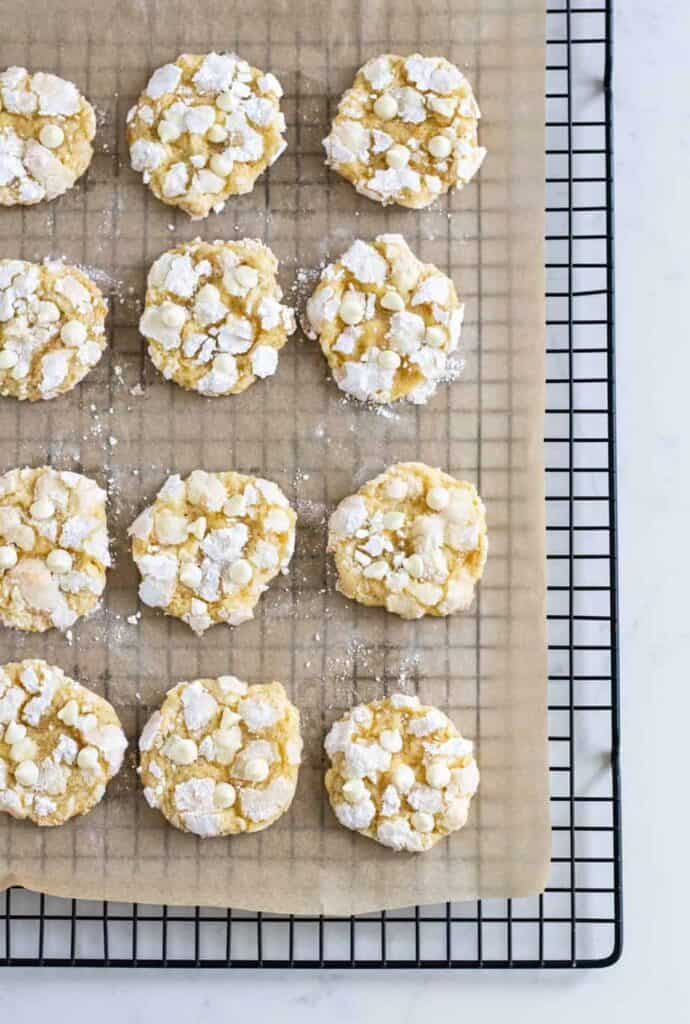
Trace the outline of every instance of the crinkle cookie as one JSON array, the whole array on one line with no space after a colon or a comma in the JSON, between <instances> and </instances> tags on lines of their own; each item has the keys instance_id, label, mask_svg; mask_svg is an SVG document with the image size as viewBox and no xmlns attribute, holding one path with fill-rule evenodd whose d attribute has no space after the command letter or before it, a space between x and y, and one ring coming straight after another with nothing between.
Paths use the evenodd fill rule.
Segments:
<instances>
[{"instance_id":1,"label":"crinkle cookie","mask_svg":"<svg viewBox=\"0 0 690 1024\"><path fill-rule=\"evenodd\" d=\"M79 268L56 261L47 261L41 264L15 259L2 259L0 263L0 394L33 401L52 399L73 389L99 361L106 347L105 326L107 304L99 288Z\"/></svg>"},{"instance_id":2,"label":"crinkle cookie","mask_svg":"<svg viewBox=\"0 0 690 1024\"><path fill-rule=\"evenodd\" d=\"M487 532L484 506L474 486L422 463L398 463L365 484L357 493L342 500L329 519L328 550L333 553L339 576L337 588L347 597L367 606L381 606L405 619L417 619L425 615L443 616L468 608L473 599L475 583L481 578L488 550Z\"/></svg>"},{"instance_id":3,"label":"crinkle cookie","mask_svg":"<svg viewBox=\"0 0 690 1024\"><path fill-rule=\"evenodd\" d=\"M62 670L41 660L25 660L0 666L0 811L21 819L28 818L40 826L60 825L75 816L87 813L102 799L108 782L120 769L127 743L119 718L109 702L64 674Z\"/></svg>"},{"instance_id":4,"label":"crinkle cookie","mask_svg":"<svg viewBox=\"0 0 690 1024\"><path fill-rule=\"evenodd\" d=\"M279 682L249 686L232 675L180 683L169 690L162 704L146 723L140 738L140 774L146 800L177 828L204 838L259 831L270 826L287 811L295 794L302 749L299 714Z\"/></svg>"},{"instance_id":5,"label":"crinkle cookie","mask_svg":"<svg viewBox=\"0 0 690 1024\"><path fill-rule=\"evenodd\" d=\"M400 234L379 235L370 244L357 239L339 259L325 268L319 282L306 307L305 331L310 338L318 340L337 384L345 392L358 400L384 404L406 399L416 404L425 403L449 370L448 357L457 349L465 306L459 301L453 282L433 265L420 262Z\"/></svg>"},{"instance_id":6,"label":"crinkle cookie","mask_svg":"<svg viewBox=\"0 0 690 1024\"><path fill-rule=\"evenodd\" d=\"M4 625L32 632L41 632L54 627L64 630L95 608L105 587L106 570L110 563L106 517L106 493L94 480L81 474L43 467L13 469L0 476L0 620Z\"/></svg>"},{"instance_id":7,"label":"crinkle cookie","mask_svg":"<svg viewBox=\"0 0 690 1024\"><path fill-rule=\"evenodd\" d=\"M327 164L352 183L358 192L384 204L395 203L410 208L423 208L454 186L462 187L476 174L487 152L477 144L477 126L480 112L468 81L457 67L441 57L424 57L417 53L406 58L385 54L368 61L358 72L352 87L342 96L330 133L323 143L327 156Z\"/></svg>"},{"instance_id":8,"label":"crinkle cookie","mask_svg":"<svg viewBox=\"0 0 690 1024\"><path fill-rule=\"evenodd\" d=\"M441 839L466 825L472 797L478 789L479 775L471 741L463 738L452 721L436 707L423 705L415 695L395 694L390 697L357 706L333 724L325 740L325 749L332 765L325 774L325 784L334 813L342 825L397 851L422 852L430 849Z\"/></svg>"},{"instance_id":9,"label":"crinkle cookie","mask_svg":"<svg viewBox=\"0 0 690 1024\"><path fill-rule=\"evenodd\" d=\"M248 193L261 173L276 161L287 146L282 136L287 127L278 101L284 92L275 76L252 67L235 53L213 53L204 55L184 54L154 72L137 103L127 114L127 137L132 168L143 173L143 180L164 203L182 208L193 219L205 218L211 211L220 212L229 196Z\"/></svg>"},{"instance_id":10,"label":"crinkle cookie","mask_svg":"<svg viewBox=\"0 0 690 1024\"><path fill-rule=\"evenodd\" d=\"M278 262L272 251L257 240L207 242L198 240L180 245L160 256L149 270L145 308L138 327L147 340L152 361L165 378L208 397L241 393L257 380L274 374L278 364L278 353L295 329L294 311L281 303L282 292L276 281Z\"/></svg>"},{"instance_id":11,"label":"crinkle cookie","mask_svg":"<svg viewBox=\"0 0 690 1024\"><path fill-rule=\"evenodd\" d=\"M74 84L50 73L38 72L31 74L24 68L12 66L0 75L0 206L32 205L44 200L51 200L67 191L88 168L93 152L91 144L96 128L96 118L92 106L79 92Z\"/></svg>"},{"instance_id":12,"label":"crinkle cookie","mask_svg":"<svg viewBox=\"0 0 690 1024\"><path fill-rule=\"evenodd\" d=\"M296 515L280 488L274 482L229 471L211 473L196 469L184 480L178 475L170 476L159 492L154 503L143 511L130 527L133 557L142 578L139 588L139 597L143 603L183 620L199 635L215 623L223 622L234 626L253 618L253 609L270 582L280 572L286 572L294 550Z\"/></svg>"}]
</instances>

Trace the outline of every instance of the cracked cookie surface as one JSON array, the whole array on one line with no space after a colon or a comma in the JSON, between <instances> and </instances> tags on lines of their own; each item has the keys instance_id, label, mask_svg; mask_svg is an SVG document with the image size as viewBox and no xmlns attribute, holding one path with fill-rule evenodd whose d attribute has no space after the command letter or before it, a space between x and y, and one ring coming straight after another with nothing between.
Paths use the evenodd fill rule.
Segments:
<instances>
[{"instance_id":1,"label":"cracked cookie surface","mask_svg":"<svg viewBox=\"0 0 690 1024\"><path fill-rule=\"evenodd\" d=\"M276 278L278 261L270 249L256 239L205 242L197 239L162 254L152 265L148 275L145 307L138 327L148 342L149 356L165 378L208 397L241 393L258 380L273 375L277 369L279 352L295 329L294 311L280 302L283 296Z\"/></svg>"},{"instance_id":2,"label":"cracked cookie surface","mask_svg":"<svg viewBox=\"0 0 690 1024\"><path fill-rule=\"evenodd\" d=\"M139 597L143 603L183 620L199 635L216 622L237 625L253 618L253 609L273 578L280 572L286 572L294 550L296 515L280 488L274 482L229 471L211 473L196 469L184 480L178 475L170 476L151 505L143 511L129 528L133 557L142 578L139 588Z\"/></svg>"},{"instance_id":3,"label":"cracked cookie surface","mask_svg":"<svg viewBox=\"0 0 690 1024\"><path fill-rule=\"evenodd\" d=\"M60 825L75 816L87 813L102 799L108 782L120 770L127 741L118 716L109 702L69 677L59 668L40 660L29 659L0 667L0 810L18 818L27 818L42 826Z\"/></svg>"},{"instance_id":4,"label":"cracked cookie surface","mask_svg":"<svg viewBox=\"0 0 690 1024\"><path fill-rule=\"evenodd\" d=\"M139 741L140 757L139 773L148 805L159 810L174 827L204 838L254 832L267 828L287 811L295 794L302 749L299 713L278 681L250 686L233 676L179 683L167 693L159 711L154 712L144 728Z\"/></svg>"},{"instance_id":5,"label":"cracked cookie surface","mask_svg":"<svg viewBox=\"0 0 690 1024\"><path fill-rule=\"evenodd\" d=\"M415 53L407 57L383 54L369 61L357 72L352 87L344 93L324 145L327 164L352 183L358 192L384 204L393 203L412 208L423 208L454 186L462 187L476 174L487 152L478 145L477 128L480 112L468 81L459 69L442 57L425 57Z\"/></svg>"},{"instance_id":6,"label":"cracked cookie surface","mask_svg":"<svg viewBox=\"0 0 690 1024\"><path fill-rule=\"evenodd\" d=\"M105 588L106 570L110 565L106 516L106 493L93 479L74 472L55 470L49 467L31 468L13 469L0 476L0 620L4 625L27 631L41 632L54 627L65 630L96 607Z\"/></svg>"},{"instance_id":7,"label":"cracked cookie surface","mask_svg":"<svg viewBox=\"0 0 690 1024\"><path fill-rule=\"evenodd\" d=\"M475 584L481 578L488 548L485 508L473 485L422 463L397 463L365 484L358 492L343 499L329 519L328 551L333 554L338 572L338 589L347 597L367 606L381 606L405 619L417 619L426 615L445 616L469 607L474 597Z\"/></svg>"},{"instance_id":8,"label":"cracked cookie surface","mask_svg":"<svg viewBox=\"0 0 690 1024\"><path fill-rule=\"evenodd\" d=\"M423 852L432 848L438 841L464 826L467 820L471 800L478 787L479 775L471 741L464 739L452 721L436 707L421 704L418 697L403 694L394 695L355 707L334 723L325 739L325 749L331 764L325 775L325 784L333 811L340 824L397 851Z\"/></svg>"},{"instance_id":9,"label":"cracked cookie surface","mask_svg":"<svg viewBox=\"0 0 690 1024\"><path fill-rule=\"evenodd\" d=\"M275 76L252 67L235 53L213 53L206 54L182 54L175 62L164 65L154 72L137 103L127 114L127 137L132 168L143 174L143 180L163 203L181 208L194 220L222 210L229 196L250 193L257 178L279 157L286 147L283 136L287 126L279 105L283 90Z\"/></svg>"},{"instance_id":10,"label":"cracked cookie surface","mask_svg":"<svg viewBox=\"0 0 690 1024\"><path fill-rule=\"evenodd\" d=\"M44 200L51 200L67 191L87 169L93 154L91 142L95 134L96 120L94 109L72 82L42 71L31 74L23 67L13 66L0 73L0 206L33 205Z\"/></svg>"},{"instance_id":11,"label":"cracked cookie surface","mask_svg":"<svg viewBox=\"0 0 690 1024\"><path fill-rule=\"evenodd\" d=\"M0 263L0 394L30 401L53 399L73 389L99 361L106 347L105 322L108 310L107 303L100 290L81 269L57 261L33 262L4 258Z\"/></svg>"},{"instance_id":12,"label":"cracked cookie surface","mask_svg":"<svg viewBox=\"0 0 690 1024\"><path fill-rule=\"evenodd\" d=\"M337 384L347 394L361 401L386 404L405 399L415 404L424 404L434 393L440 381L454 369L448 359L458 348L464 311L452 281L432 264L421 263L400 234L384 234L368 242L356 240L340 258L326 267L306 307L305 330L309 337L318 340Z\"/></svg>"}]
</instances>

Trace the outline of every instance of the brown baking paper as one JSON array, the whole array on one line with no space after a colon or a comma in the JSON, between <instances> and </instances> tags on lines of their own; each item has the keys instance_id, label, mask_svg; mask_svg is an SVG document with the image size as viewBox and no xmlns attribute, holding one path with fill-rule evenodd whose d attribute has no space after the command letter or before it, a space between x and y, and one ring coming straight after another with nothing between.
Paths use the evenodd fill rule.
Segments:
<instances>
[{"instance_id":1,"label":"brown baking paper","mask_svg":"<svg viewBox=\"0 0 690 1024\"><path fill-rule=\"evenodd\" d=\"M131 738L130 759L97 810L60 828L43 829L0 815L0 886L20 884L55 895L174 904L205 904L277 912L345 914L418 903L536 894L546 882L550 835L547 800L543 414L544 0L320 0L292 3L257 0L1 2L0 64L50 70L75 81L100 112L95 156L87 176L64 198L30 208L0 209L0 255L27 258L62 257L89 270L111 298L110 351L79 389L57 400L33 405L0 398L0 469L45 463L94 475L110 492L109 520L116 556L101 610L74 628L72 642L55 631L40 636L1 631L2 661L42 656L112 700ZM259 237L278 254L286 297L302 304L320 266L356 238L401 231L421 258L451 274L466 305L463 372L425 407L401 406L380 414L347 401L328 378L318 346L297 335L282 352L278 374L237 397L206 399L165 382L150 364L137 328L147 269L158 254L185 239ZM281 679L301 711L306 750L295 803L278 824L254 836L202 840L177 832L144 802L134 769L135 737L168 688L180 680L231 672L250 682ZM298 544L291 570L265 593L254 621L233 630L219 625L198 640L187 626L146 608L137 622L137 577L126 542L126 527L170 473L196 468L241 470L277 480L299 512ZM413 623L347 601L335 591L333 570L325 555L327 515L337 501L392 462L420 459L476 483L487 505L491 552L476 606L469 614ZM185 52L233 49L258 67L274 71L284 84L289 148L250 195L229 201L224 212L197 223L157 201L128 165L124 117L154 68ZM383 51L406 53L444 54L466 71L482 107L481 140L490 153L473 184L419 213L369 202L325 166L321 144L340 96L363 61ZM421 856L395 853L338 826L324 797L322 740L326 729L348 706L403 689L444 708L475 743L483 780L466 828Z\"/></svg>"}]
</instances>

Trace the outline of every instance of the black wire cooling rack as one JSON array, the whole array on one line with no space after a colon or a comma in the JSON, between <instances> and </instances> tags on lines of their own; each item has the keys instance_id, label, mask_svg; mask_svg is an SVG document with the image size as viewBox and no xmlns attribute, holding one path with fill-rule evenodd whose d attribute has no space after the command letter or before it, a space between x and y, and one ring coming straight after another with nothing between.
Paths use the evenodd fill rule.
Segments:
<instances>
[{"instance_id":1,"label":"black wire cooling rack","mask_svg":"<svg viewBox=\"0 0 690 1024\"><path fill-rule=\"evenodd\" d=\"M547 475L550 763L553 852L550 882L542 897L449 904L347 918L298 917L57 899L14 888L0 896L0 965L369 968L590 967L611 965L620 955L622 930L616 555L616 490L614 396L612 105L612 20L609 0L554 0L547 11L547 407L545 436Z\"/></svg>"}]
</instances>

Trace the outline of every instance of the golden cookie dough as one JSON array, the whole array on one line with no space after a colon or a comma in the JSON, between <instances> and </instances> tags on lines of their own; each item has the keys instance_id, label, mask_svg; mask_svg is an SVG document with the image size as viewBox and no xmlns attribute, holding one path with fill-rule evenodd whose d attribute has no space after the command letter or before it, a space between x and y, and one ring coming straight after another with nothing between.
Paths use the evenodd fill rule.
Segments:
<instances>
[{"instance_id":1,"label":"golden cookie dough","mask_svg":"<svg viewBox=\"0 0 690 1024\"><path fill-rule=\"evenodd\" d=\"M80 268L53 261L36 263L15 259L1 259L0 264L0 394L31 401L52 399L73 389L99 361L106 347L105 326L107 303L100 290Z\"/></svg>"},{"instance_id":2,"label":"golden cookie dough","mask_svg":"<svg viewBox=\"0 0 690 1024\"><path fill-rule=\"evenodd\" d=\"M88 168L93 154L92 141L96 128L96 119L93 107L79 92L74 84L50 73L38 72L31 74L23 67L12 66L0 74L0 206L32 205L45 200L51 200L67 191Z\"/></svg>"},{"instance_id":3,"label":"golden cookie dough","mask_svg":"<svg viewBox=\"0 0 690 1024\"><path fill-rule=\"evenodd\" d=\"M147 340L152 361L165 378L205 396L216 396L241 393L258 379L276 373L279 352L295 329L294 311L281 303L282 293L276 279L278 262L271 250L257 240L221 241L207 242L197 239L164 253L153 263L148 276L145 308L138 327Z\"/></svg>"},{"instance_id":4,"label":"golden cookie dough","mask_svg":"<svg viewBox=\"0 0 690 1024\"><path fill-rule=\"evenodd\" d=\"M110 565L106 516L106 494L93 479L77 473L42 467L13 469L0 476L0 620L4 625L31 632L41 632L54 627L65 630L96 607L105 587L106 570Z\"/></svg>"},{"instance_id":5,"label":"golden cookie dough","mask_svg":"<svg viewBox=\"0 0 690 1024\"><path fill-rule=\"evenodd\" d=\"M142 578L139 588L139 597L143 603L183 620L199 635L214 624L222 622L234 626L253 618L253 609L270 582L280 572L286 573L294 550L296 515L280 488L274 482L229 471L211 473L196 469L184 480L178 475L170 476L159 492L153 504L145 509L129 528L133 557Z\"/></svg>"},{"instance_id":6,"label":"golden cookie dough","mask_svg":"<svg viewBox=\"0 0 690 1024\"><path fill-rule=\"evenodd\" d=\"M132 168L143 173L143 180L163 203L182 208L193 219L202 219L212 211L221 212L229 196L249 193L261 173L275 162L287 146L281 135L287 130L279 101L283 91L275 76L252 67L235 53L212 53L206 54L183 54L174 62L156 69L136 105L127 114L127 138Z\"/></svg>"},{"instance_id":7,"label":"golden cookie dough","mask_svg":"<svg viewBox=\"0 0 690 1024\"><path fill-rule=\"evenodd\" d=\"M62 670L43 661L30 659L0 666L0 810L16 818L29 819L41 826L61 825L72 817L87 813L102 799L108 782L120 769L127 743L119 718L109 702L64 674Z\"/></svg>"},{"instance_id":8,"label":"golden cookie dough","mask_svg":"<svg viewBox=\"0 0 690 1024\"><path fill-rule=\"evenodd\" d=\"M319 283L306 306L305 331L310 338L318 340L337 384L347 394L361 401L384 405L404 398L415 404L424 404L435 391L438 384L449 372L448 358L458 347L464 311L452 281L433 265L420 262L400 234L384 234L369 243L357 239L338 260L324 268Z\"/></svg>"},{"instance_id":9,"label":"golden cookie dough","mask_svg":"<svg viewBox=\"0 0 690 1024\"><path fill-rule=\"evenodd\" d=\"M442 57L426 57L416 54L406 57L384 54L369 61L358 71L353 84L342 97L330 133L323 143L327 156L326 163L353 184L358 192L384 204L394 203L411 208L423 208L454 186L463 187L478 170L487 152L477 144L477 127L480 113L469 83L460 70Z\"/></svg>"},{"instance_id":10,"label":"golden cookie dough","mask_svg":"<svg viewBox=\"0 0 690 1024\"><path fill-rule=\"evenodd\" d=\"M405 619L418 619L425 615L444 616L469 607L473 599L475 583L481 578L488 548L485 508L474 486L422 463L398 463L365 484L357 493L342 500L329 519L328 550L333 553L339 576L337 588L347 597L367 606L381 606Z\"/></svg>"},{"instance_id":11,"label":"golden cookie dough","mask_svg":"<svg viewBox=\"0 0 690 1024\"><path fill-rule=\"evenodd\" d=\"M259 831L267 828L287 811L295 794L302 749L299 714L279 682L249 686L232 675L180 683L167 692L160 709L152 714L140 735L140 775L146 801L177 828L203 838Z\"/></svg>"},{"instance_id":12,"label":"golden cookie dough","mask_svg":"<svg viewBox=\"0 0 690 1024\"><path fill-rule=\"evenodd\" d=\"M325 749L332 765L325 774L325 783L332 809L342 825L397 851L422 852L429 850L441 839L463 827L467 821L471 800L478 787L479 775L471 741L464 739L452 721L436 707L421 704L418 697L395 693L390 697L357 706L333 724L325 740Z\"/></svg>"}]
</instances>

